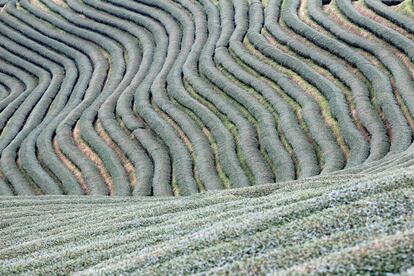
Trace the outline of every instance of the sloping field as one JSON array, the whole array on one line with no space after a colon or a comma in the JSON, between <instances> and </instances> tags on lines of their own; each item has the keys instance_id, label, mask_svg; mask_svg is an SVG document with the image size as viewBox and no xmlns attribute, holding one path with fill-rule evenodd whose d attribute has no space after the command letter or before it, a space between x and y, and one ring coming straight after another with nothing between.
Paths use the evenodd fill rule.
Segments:
<instances>
[{"instance_id":1,"label":"sloping field","mask_svg":"<svg viewBox=\"0 0 414 276\"><path fill-rule=\"evenodd\" d=\"M324 273L353 274L414 273L414 1L380 0L135 0L0 0L0 275L25 274L151 274L289 274Z\"/></svg>"},{"instance_id":2,"label":"sloping field","mask_svg":"<svg viewBox=\"0 0 414 276\"><path fill-rule=\"evenodd\" d=\"M42 275L75 272L79 274L109 274L130 273L154 275L189 274L195 273L220 274L229 273L260 274L275 272L282 274L293 274L329 272L358 274L414 271L414 174L400 169L375 176L325 177L304 181L265 185L253 188L244 188L175 199L79 197L66 197L48 196L40 199L31 197L3 199L0 210L2 243L0 249L0 274L24 273Z\"/></svg>"}]
</instances>

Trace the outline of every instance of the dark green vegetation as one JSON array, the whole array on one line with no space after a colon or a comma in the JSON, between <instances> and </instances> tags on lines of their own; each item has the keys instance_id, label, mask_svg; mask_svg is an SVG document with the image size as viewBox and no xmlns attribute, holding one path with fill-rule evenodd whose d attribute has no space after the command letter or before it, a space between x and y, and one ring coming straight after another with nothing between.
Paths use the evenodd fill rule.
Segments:
<instances>
[{"instance_id":1,"label":"dark green vegetation","mask_svg":"<svg viewBox=\"0 0 414 276\"><path fill-rule=\"evenodd\" d=\"M140 274L237 273L278 273L283 274L326 273L413 273L414 261L414 18L413 1L380 0L162 0L67 0L0 0L0 274L8 275L16 273L43 274L78 272L82 274L133 272Z\"/></svg>"}]
</instances>

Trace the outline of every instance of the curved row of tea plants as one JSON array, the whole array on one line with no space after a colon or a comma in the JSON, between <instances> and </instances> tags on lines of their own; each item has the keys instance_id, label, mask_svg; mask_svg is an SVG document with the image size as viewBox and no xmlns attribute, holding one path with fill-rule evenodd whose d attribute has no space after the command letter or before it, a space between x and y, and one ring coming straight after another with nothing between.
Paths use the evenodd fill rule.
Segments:
<instances>
[{"instance_id":1,"label":"curved row of tea plants","mask_svg":"<svg viewBox=\"0 0 414 276\"><path fill-rule=\"evenodd\" d=\"M82 1L3 1L0 13L0 111L0 191L2 195L65 194L72 195L156 196L189 195L200 192L300 179L321 174L356 173L365 170L375 171L395 166L394 155L406 152L411 145L414 122L412 45L413 19L400 11L410 5L407 1L393 7L373 1L269 0L205 0L197 2L186 0L156 2L150 1L90 0Z\"/></svg>"}]
</instances>

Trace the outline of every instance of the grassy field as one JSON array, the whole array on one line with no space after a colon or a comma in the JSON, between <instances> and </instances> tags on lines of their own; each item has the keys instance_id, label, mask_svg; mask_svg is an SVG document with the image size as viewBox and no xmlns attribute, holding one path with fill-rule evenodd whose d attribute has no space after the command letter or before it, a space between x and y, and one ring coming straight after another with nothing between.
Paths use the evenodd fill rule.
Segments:
<instances>
[{"instance_id":1,"label":"grassy field","mask_svg":"<svg viewBox=\"0 0 414 276\"><path fill-rule=\"evenodd\" d=\"M282 274L413 274L414 270L414 10L412 0L159 0L0 0L0 275L111 274L177 275L194 274Z\"/></svg>"}]
</instances>

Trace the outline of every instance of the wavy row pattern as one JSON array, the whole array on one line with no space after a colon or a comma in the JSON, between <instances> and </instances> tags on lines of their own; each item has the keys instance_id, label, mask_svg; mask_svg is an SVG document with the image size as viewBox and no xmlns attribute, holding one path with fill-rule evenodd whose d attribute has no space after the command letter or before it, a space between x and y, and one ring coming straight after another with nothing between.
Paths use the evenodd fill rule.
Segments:
<instances>
[{"instance_id":1,"label":"wavy row pattern","mask_svg":"<svg viewBox=\"0 0 414 276\"><path fill-rule=\"evenodd\" d=\"M411 0L402 2L367 0L354 2L347 0L326 1L318 0L235 0L97 1L10 0L0 2L0 195L78 195L151 196L191 195L200 192L286 181L321 175L377 171L395 164L402 153L410 156L414 126L414 24Z\"/></svg>"},{"instance_id":2,"label":"wavy row pattern","mask_svg":"<svg viewBox=\"0 0 414 276\"><path fill-rule=\"evenodd\" d=\"M127 0L0 0L0 275L101 275L231 275L306 275L340 274L353 275L414 274L414 9L412 0Z\"/></svg>"}]
</instances>

